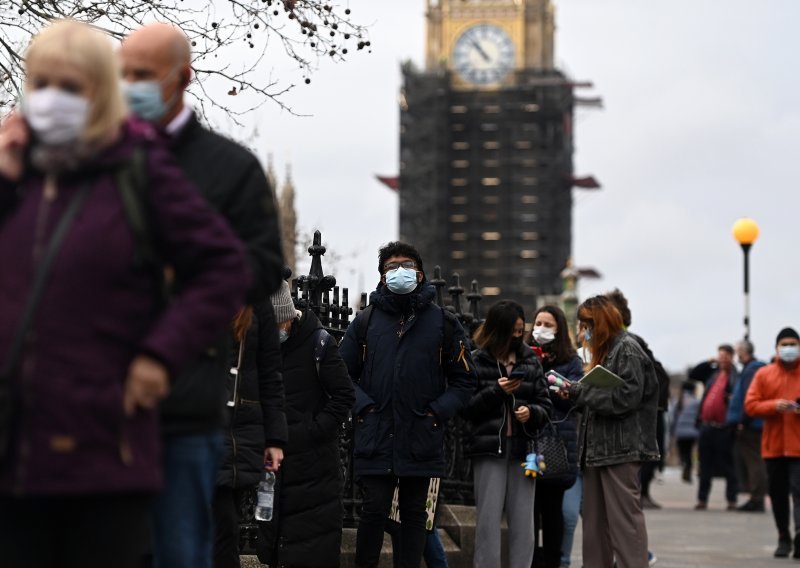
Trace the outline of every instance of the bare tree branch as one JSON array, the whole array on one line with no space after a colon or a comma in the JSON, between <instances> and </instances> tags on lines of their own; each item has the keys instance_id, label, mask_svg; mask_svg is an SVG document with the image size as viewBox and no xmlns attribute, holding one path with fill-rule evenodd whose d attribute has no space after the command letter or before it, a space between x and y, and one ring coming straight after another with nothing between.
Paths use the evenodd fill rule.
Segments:
<instances>
[{"instance_id":1,"label":"bare tree branch","mask_svg":"<svg viewBox=\"0 0 800 568\"><path fill-rule=\"evenodd\" d=\"M218 109L224 111L235 121L270 101L291 112L284 98L299 78L307 83L322 60L341 62L354 52L370 49L367 27L351 20L350 9L333 0L173 0L0 0L0 108L14 102L22 84L24 50L33 35L53 19L72 18L87 22L118 40L147 22L160 21L179 27L185 32L193 47L194 91L202 110ZM280 52L296 65L298 77L287 80L274 80L270 69L265 69L267 60L273 61ZM232 98L243 93L248 96Z\"/></svg>"}]
</instances>

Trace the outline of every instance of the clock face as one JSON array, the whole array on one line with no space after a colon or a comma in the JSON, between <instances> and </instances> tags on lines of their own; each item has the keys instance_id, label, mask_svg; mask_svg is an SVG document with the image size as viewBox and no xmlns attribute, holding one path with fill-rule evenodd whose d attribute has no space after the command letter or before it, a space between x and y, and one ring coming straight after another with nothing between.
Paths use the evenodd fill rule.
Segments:
<instances>
[{"instance_id":1,"label":"clock face","mask_svg":"<svg viewBox=\"0 0 800 568\"><path fill-rule=\"evenodd\" d=\"M453 58L455 67L460 76L467 82L478 85L488 85L501 82L514 66L515 60L515 52L513 42L507 33L500 27L489 24L479 24L467 29L456 41L453 51Z\"/></svg>"}]
</instances>

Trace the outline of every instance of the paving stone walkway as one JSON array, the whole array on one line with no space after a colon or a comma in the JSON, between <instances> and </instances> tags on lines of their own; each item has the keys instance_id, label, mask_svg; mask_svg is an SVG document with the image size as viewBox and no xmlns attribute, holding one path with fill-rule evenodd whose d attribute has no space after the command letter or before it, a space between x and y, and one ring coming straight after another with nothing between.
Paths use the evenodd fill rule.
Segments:
<instances>
[{"instance_id":1,"label":"paving stone walkway","mask_svg":"<svg viewBox=\"0 0 800 568\"><path fill-rule=\"evenodd\" d=\"M657 568L768 568L784 566L800 566L800 562L790 559L776 559L772 557L777 538L771 513L752 513L730 512L725 510L724 479L715 479L707 511L694 511L697 487L696 479L691 485L681 482L679 468L667 468L660 481L652 484L651 495L664 509L646 511L650 547L658 557ZM574 543L572 568L580 568L582 560L580 527ZM255 567L259 565L255 557L243 557L243 567ZM743 494L740 503L747 499Z\"/></svg>"}]
</instances>

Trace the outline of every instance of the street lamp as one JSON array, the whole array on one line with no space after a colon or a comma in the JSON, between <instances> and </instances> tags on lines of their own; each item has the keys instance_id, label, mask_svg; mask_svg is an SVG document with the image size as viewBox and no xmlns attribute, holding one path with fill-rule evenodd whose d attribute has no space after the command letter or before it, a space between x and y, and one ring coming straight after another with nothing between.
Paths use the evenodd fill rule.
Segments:
<instances>
[{"instance_id":1,"label":"street lamp","mask_svg":"<svg viewBox=\"0 0 800 568\"><path fill-rule=\"evenodd\" d=\"M740 245L744 254L744 291L745 309L744 316L745 334L744 338L749 340L750 331L749 308L749 252L752 245L759 236L759 228L755 221L749 218L741 218L734 223L733 230L733 236Z\"/></svg>"}]
</instances>

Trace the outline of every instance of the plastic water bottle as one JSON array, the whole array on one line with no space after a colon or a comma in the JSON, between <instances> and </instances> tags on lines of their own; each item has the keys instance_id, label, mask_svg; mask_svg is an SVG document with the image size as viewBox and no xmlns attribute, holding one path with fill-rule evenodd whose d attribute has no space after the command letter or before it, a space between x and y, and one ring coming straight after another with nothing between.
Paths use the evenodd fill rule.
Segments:
<instances>
[{"instance_id":1,"label":"plastic water bottle","mask_svg":"<svg viewBox=\"0 0 800 568\"><path fill-rule=\"evenodd\" d=\"M259 521L272 521L276 478L274 472L265 471L262 479L259 483L257 490L257 502L255 510L255 518Z\"/></svg>"}]
</instances>

